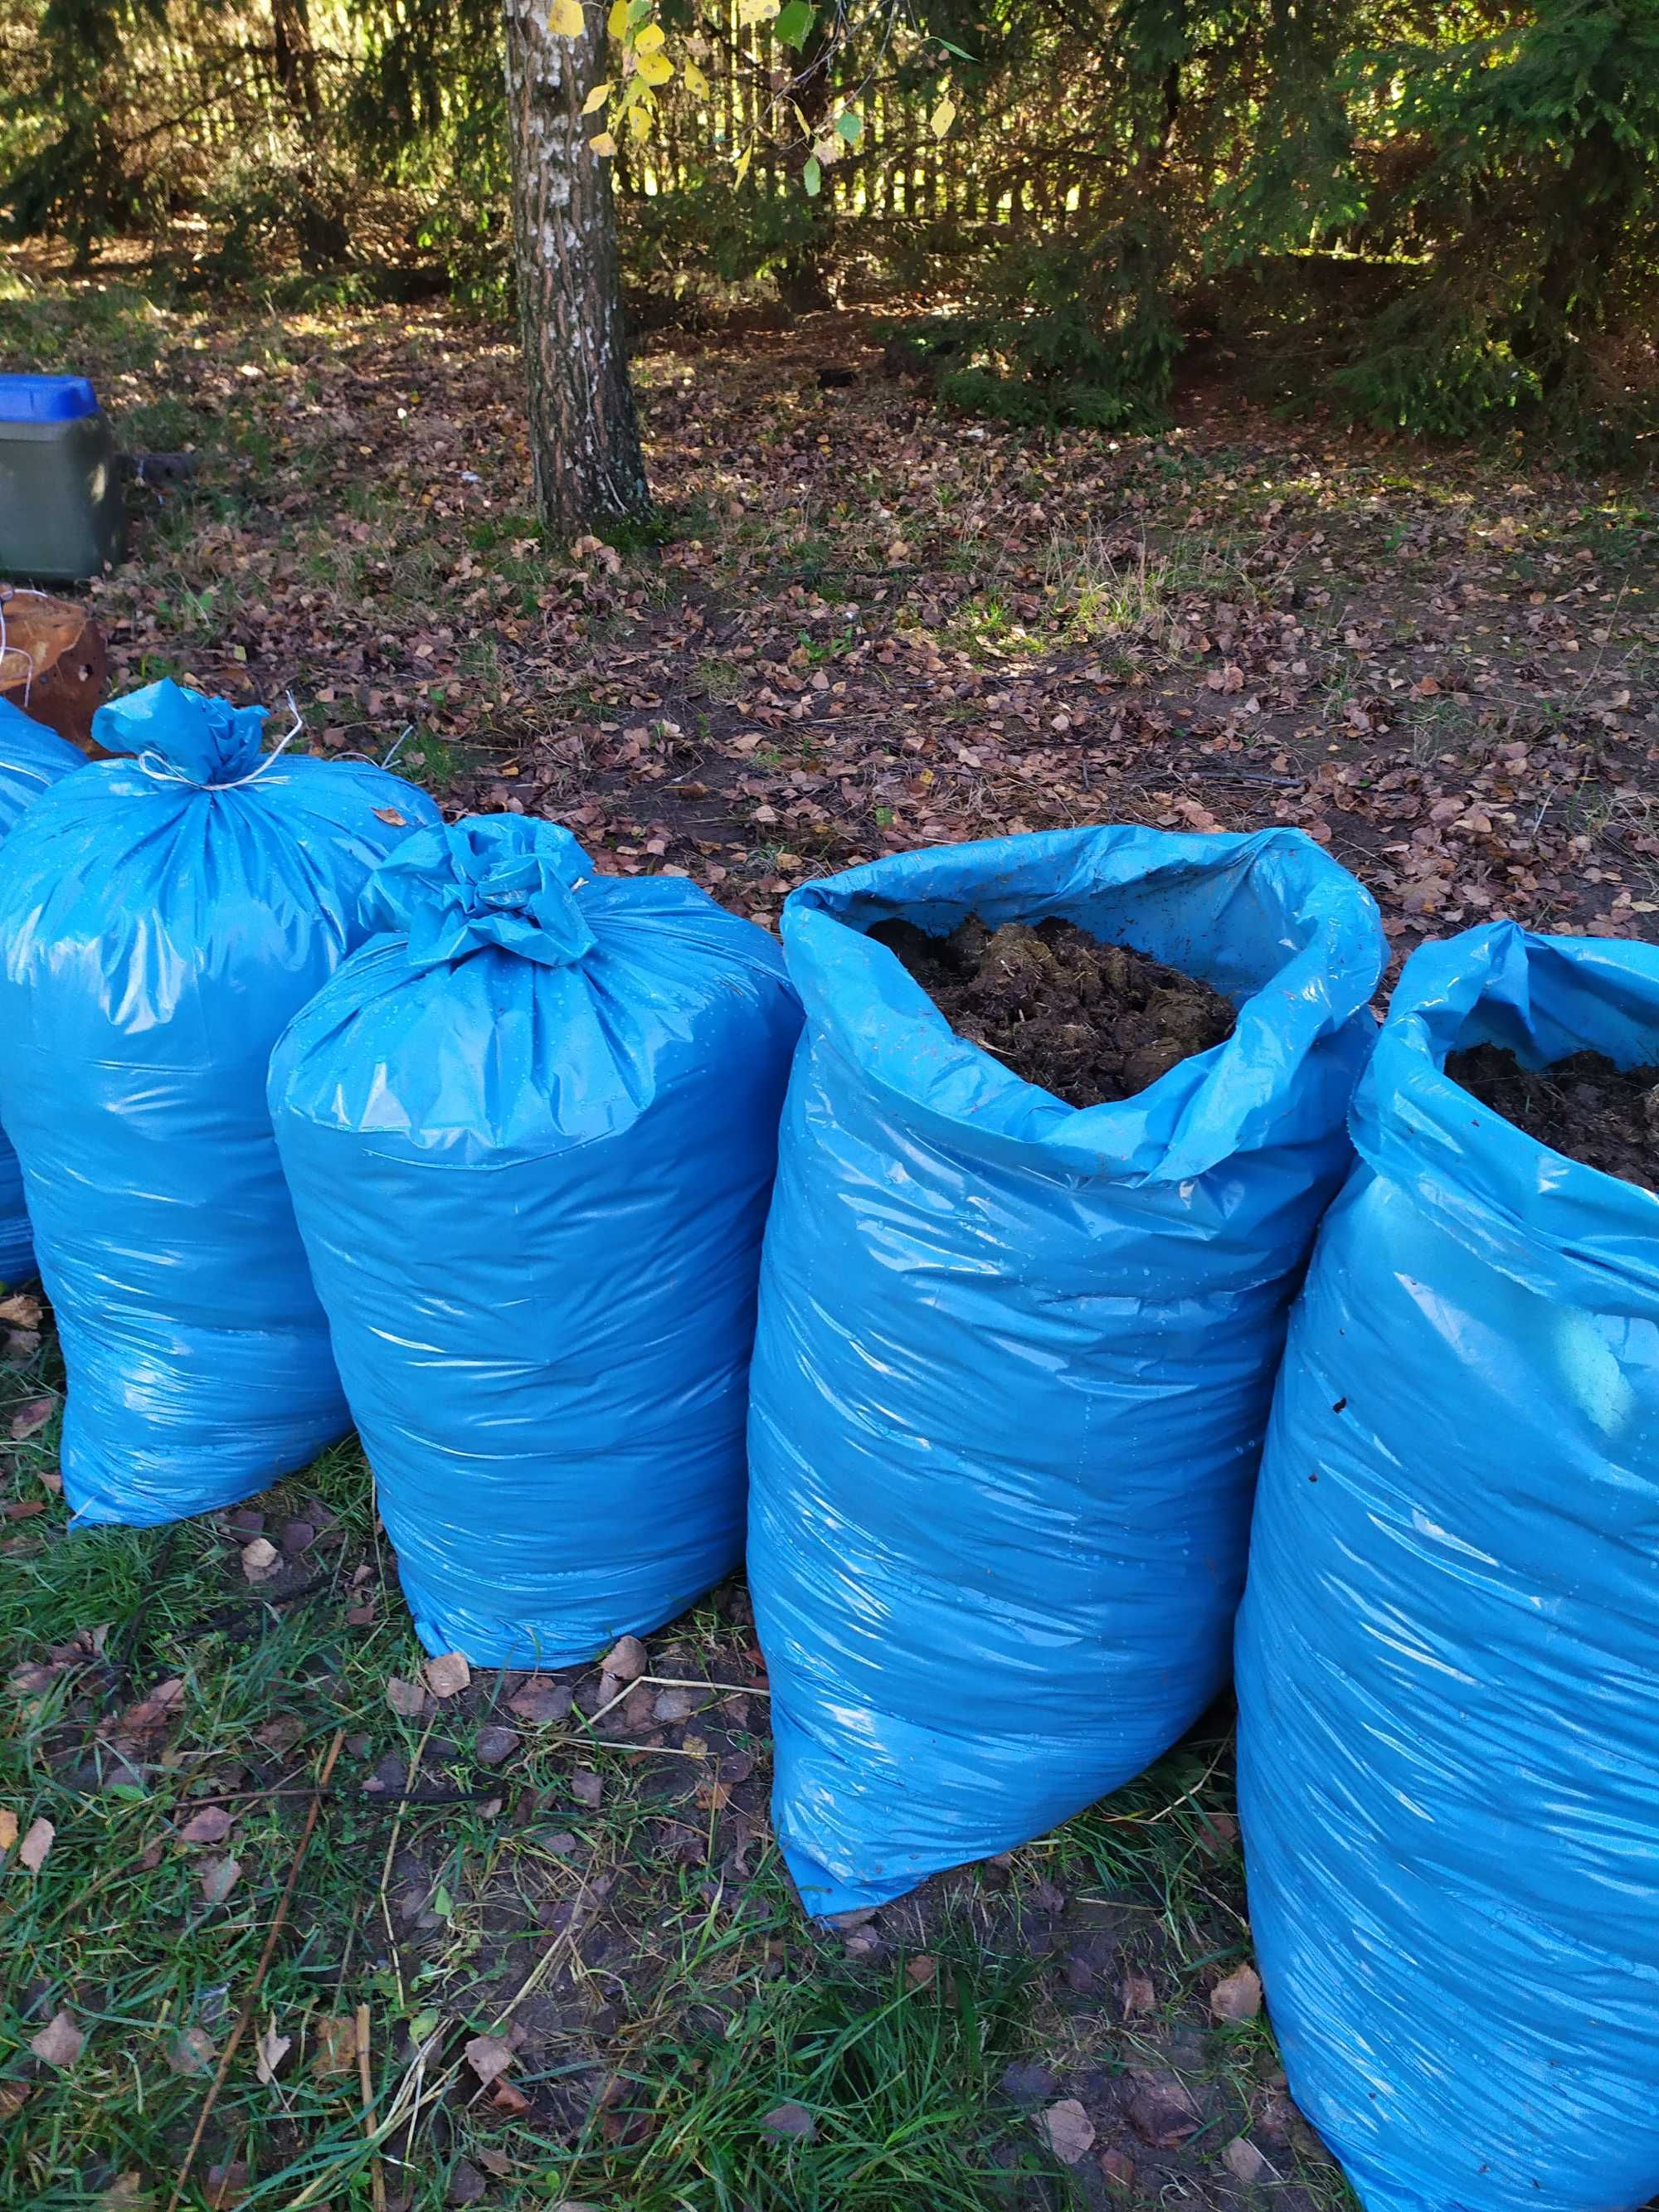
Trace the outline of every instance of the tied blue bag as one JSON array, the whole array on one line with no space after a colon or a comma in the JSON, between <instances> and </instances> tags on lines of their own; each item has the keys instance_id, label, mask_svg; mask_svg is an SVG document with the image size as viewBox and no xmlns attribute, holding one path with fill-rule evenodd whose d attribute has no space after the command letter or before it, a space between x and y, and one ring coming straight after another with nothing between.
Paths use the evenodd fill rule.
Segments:
<instances>
[{"instance_id":1,"label":"tied blue bag","mask_svg":"<svg viewBox=\"0 0 1659 2212\"><path fill-rule=\"evenodd\" d=\"M156 1523L236 1502L306 1462L350 1425L277 1162L264 1096L270 1048L284 1024L360 939L356 902L373 864L436 811L423 793L370 765L260 753L264 714L161 683L99 709L94 737L136 757L93 763L36 800L0 853L0 1118L21 1161L40 1268L57 1315L69 1386L60 1456L65 1495L80 1522Z\"/></svg>"},{"instance_id":2,"label":"tied blue bag","mask_svg":"<svg viewBox=\"0 0 1659 2212\"><path fill-rule=\"evenodd\" d=\"M1120 827L1021 836L904 854L805 887L786 902L782 939L807 1020L787 1104L764 1263L751 1397L750 1581L775 1696L775 1826L806 1909L823 1914L890 1899L929 1874L1027 1840L1140 1771L1200 1714L1225 1681L1254 1475L1287 1310L1319 1217L1351 1160L1342 1120L1375 1024L1366 1008L1384 953L1375 905L1358 884L1298 830L1208 837ZM1234 1036L1123 1102L1075 1110L957 1035L871 927L896 917L941 935L976 913L991 925L1056 916L1176 964L1216 986L1238 1008Z\"/></svg>"},{"instance_id":3,"label":"tied blue bag","mask_svg":"<svg viewBox=\"0 0 1659 2212\"><path fill-rule=\"evenodd\" d=\"M1352 1116L1359 1163L1325 1224L1293 1323L1264 1457L1238 1644L1239 1784L1253 1933L1294 2098L1343 2163L1369 2212L1625 2212L1659 2189L1659 1196L1563 1157L1483 1105L1443 1072L1448 1052L1494 1042L1535 1068L1590 1048L1628 1068L1659 1061L1659 948L1531 934L1503 922L1417 951L1406 967Z\"/></svg>"},{"instance_id":4,"label":"tied blue bag","mask_svg":"<svg viewBox=\"0 0 1659 2212\"><path fill-rule=\"evenodd\" d=\"M74 746L8 702L0 700L0 843L4 840L28 805L65 775L86 765L85 757ZM10 1144L0 1133L0 1287L10 1289L31 1279L35 1270L21 1168Z\"/></svg>"},{"instance_id":5,"label":"tied blue bag","mask_svg":"<svg viewBox=\"0 0 1659 2212\"><path fill-rule=\"evenodd\" d=\"M416 1630L428 1649L491 1665L563 1665L675 1616L737 1565L742 1550L744 1429L760 1244L774 1173L778 1114L800 1017L775 940L683 879L599 877L567 830L506 815L414 836L375 873L364 907L377 935L293 1023L273 1057L270 1097L283 1159Z\"/></svg>"}]
</instances>

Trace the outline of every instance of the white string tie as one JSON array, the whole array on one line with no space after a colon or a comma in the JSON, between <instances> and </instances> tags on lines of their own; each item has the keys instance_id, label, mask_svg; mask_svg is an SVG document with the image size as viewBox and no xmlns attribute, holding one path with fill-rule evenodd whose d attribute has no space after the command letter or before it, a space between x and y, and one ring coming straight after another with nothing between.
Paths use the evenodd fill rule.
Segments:
<instances>
[{"instance_id":1,"label":"white string tie","mask_svg":"<svg viewBox=\"0 0 1659 2212\"><path fill-rule=\"evenodd\" d=\"M137 756L137 765L155 781L175 782L205 790L230 790L257 781L276 762L305 726L290 690L285 696L293 720L289 728L269 752L262 756L254 768L244 776L219 783L200 784L153 750L147 750Z\"/></svg>"}]
</instances>

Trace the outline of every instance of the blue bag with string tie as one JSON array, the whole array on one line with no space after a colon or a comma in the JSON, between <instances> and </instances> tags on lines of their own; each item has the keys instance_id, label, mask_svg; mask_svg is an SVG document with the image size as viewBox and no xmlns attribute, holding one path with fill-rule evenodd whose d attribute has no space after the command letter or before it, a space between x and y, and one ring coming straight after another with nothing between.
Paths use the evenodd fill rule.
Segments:
<instances>
[{"instance_id":1,"label":"blue bag with string tie","mask_svg":"<svg viewBox=\"0 0 1659 2212\"><path fill-rule=\"evenodd\" d=\"M28 805L65 775L86 765L85 757L74 746L7 702L0 701L0 842L5 839ZM34 1272L31 1236L21 1170L13 1148L0 1133L0 1288L9 1290L30 1279Z\"/></svg>"},{"instance_id":2,"label":"blue bag with string tie","mask_svg":"<svg viewBox=\"0 0 1659 2212\"><path fill-rule=\"evenodd\" d=\"M270 1103L281 1155L406 1596L426 1647L489 1665L565 1664L673 1617L738 1563L743 1539L747 1383L760 1247L774 1174L778 1114L800 1017L775 941L683 878L599 877L568 831L544 821L500 815L413 836L374 875L364 908L380 931L296 1018L272 1056Z\"/></svg>"},{"instance_id":3,"label":"blue bag with string tie","mask_svg":"<svg viewBox=\"0 0 1659 2212\"><path fill-rule=\"evenodd\" d=\"M38 799L6 841L0 866L0 1116L21 1164L40 1269L57 1315L69 1386L60 1457L65 1495L79 1522L161 1522L236 1502L307 1462L350 1425L273 1143L264 1091L270 1048L288 1020L359 943L358 898L373 865L437 811L424 793L368 764L260 752L265 710L203 696L165 680L99 709L94 737L125 757L92 763Z\"/></svg>"}]
</instances>

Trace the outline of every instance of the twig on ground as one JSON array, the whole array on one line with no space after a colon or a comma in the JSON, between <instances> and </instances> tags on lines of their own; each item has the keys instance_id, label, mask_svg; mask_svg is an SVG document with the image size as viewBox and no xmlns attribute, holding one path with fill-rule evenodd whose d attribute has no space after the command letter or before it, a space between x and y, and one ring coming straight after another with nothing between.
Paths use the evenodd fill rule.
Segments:
<instances>
[{"instance_id":1,"label":"twig on ground","mask_svg":"<svg viewBox=\"0 0 1659 2212\"><path fill-rule=\"evenodd\" d=\"M317 1784L284 1887L247 1992L217 2067L165 2210L177 2212L209 2122L240 2044L252 2021L259 1992L286 1920L301 1866L313 1834L323 1800L323 1793L345 1741L346 1729L337 1729L319 1770Z\"/></svg>"}]
</instances>

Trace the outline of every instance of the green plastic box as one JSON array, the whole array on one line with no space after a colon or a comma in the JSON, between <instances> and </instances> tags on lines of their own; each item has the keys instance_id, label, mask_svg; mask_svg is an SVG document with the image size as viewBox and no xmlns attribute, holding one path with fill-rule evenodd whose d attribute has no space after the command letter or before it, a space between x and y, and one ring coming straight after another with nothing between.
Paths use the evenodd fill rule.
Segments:
<instances>
[{"instance_id":1,"label":"green plastic box","mask_svg":"<svg viewBox=\"0 0 1659 2212\"><path fill-rule=\"evenodd\" d=\"M0 374L0 574L46 580L80 580L94 576L125 556L125 514L113 438L90 383L82 377Z\"/></svg>"}]
</instances>

